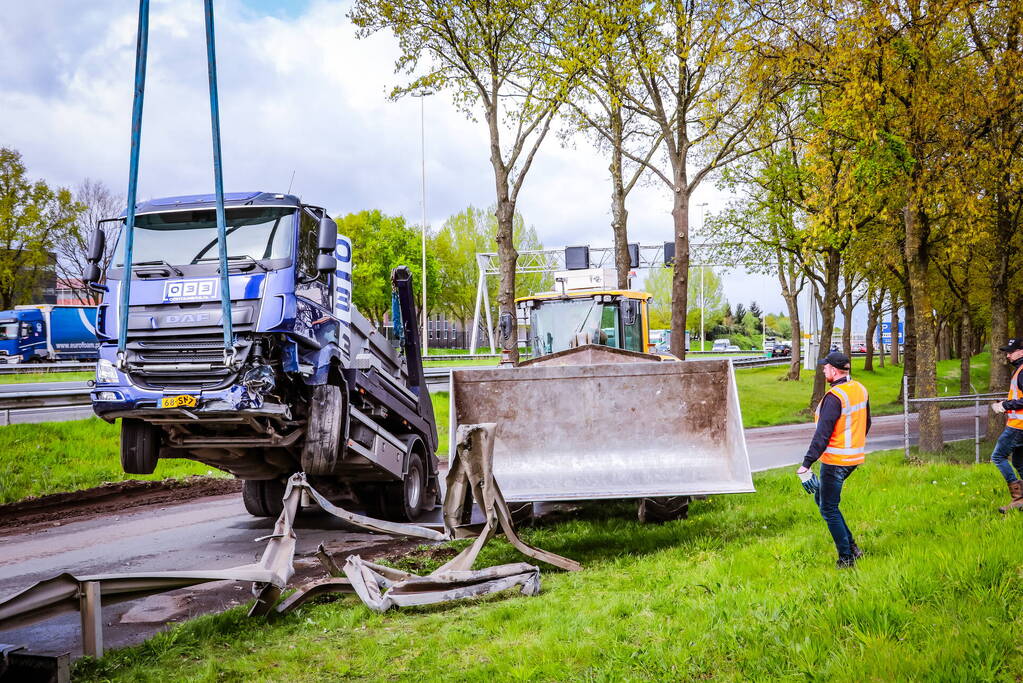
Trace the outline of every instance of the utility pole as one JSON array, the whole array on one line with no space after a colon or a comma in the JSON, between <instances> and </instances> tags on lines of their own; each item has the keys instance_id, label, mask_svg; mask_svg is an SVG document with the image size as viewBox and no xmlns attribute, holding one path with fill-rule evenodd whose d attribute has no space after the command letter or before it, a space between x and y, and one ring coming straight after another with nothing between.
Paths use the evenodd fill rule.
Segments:
<instances>
[{"instance_id":1,"label":"utility pole","mask_svg":"<svg viewBox=\"0 0 1023 683\"><path fill-rule=\"evenodd\" d=\"M704 351L705 333L705 300L704 275L705 265L700 263L700 307L701 311L700 322L700 343L699 350ZM701 218L701 240L706 240L702 232L705 226L707 201L697 205L697 207L702 209Z\"/></svg>"},{"instance_id":2,"label":"utility pole","mask_svg":"<svg viewBox=\"0 0 1023 683\"><path fill-rule=\"evenodd\" d=\"M421 112L421 170L422 212L421 252L422 256L421 264L422 318L422 345L424 358L428 353L428 326L427 301L427 273L426 250L427 225L426 210L426 185L425 162L425 129L424 98L435 93L423 90L412 94L419 99Z\"/></svg>"}]
</instances>

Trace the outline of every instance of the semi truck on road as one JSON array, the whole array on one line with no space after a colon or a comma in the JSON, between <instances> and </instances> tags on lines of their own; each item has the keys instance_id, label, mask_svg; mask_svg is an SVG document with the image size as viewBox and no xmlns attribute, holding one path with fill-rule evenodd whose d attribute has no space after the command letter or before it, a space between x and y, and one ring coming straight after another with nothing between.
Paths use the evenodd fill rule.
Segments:
<instances>
[{"instance_id":1,"label":"semi truck on road","mask_svg":"<svg viewBox=\"0 0 1023 683\"><path fill-rule=\"evenodd\" d=\"M108 421L121 420L121 463L127 473L152 473L161 458L189 458L223 470L243 480L243 499L248 512L258 516L279 515L286 479L303 470L316 488L338 502L355 500L372 515L406 521L439 502L436 424L423 373L411 276L407 268L397 267L391 275L400 354L352 304L352 247L324 210L288 194L249 192L224 195L227 278L221 277L216 199L213 195L173 197L138 203L134 216L131 248L120 245L102 283L97 263L103 252L102 230L90 247L90 270L85 279L103 292L96 329L101 341L92 401L96 414ZM233 340L225 347L222 284L226 280ZM130 281L130 301L122 312L121 289Z\"/></svg>"},{"instance_id":2,"label":"semi truck on road","mask_svg":"<svg viewBox=\"0 0 1023 683\"><path fill-rule=\"evenodd\" d=\"M96 336L96 306L25 305L17 307L13 310L0 311L0 363L56 362L65 360L78 361L97 360L99 342Z\"/></svg>"}]
</instances>

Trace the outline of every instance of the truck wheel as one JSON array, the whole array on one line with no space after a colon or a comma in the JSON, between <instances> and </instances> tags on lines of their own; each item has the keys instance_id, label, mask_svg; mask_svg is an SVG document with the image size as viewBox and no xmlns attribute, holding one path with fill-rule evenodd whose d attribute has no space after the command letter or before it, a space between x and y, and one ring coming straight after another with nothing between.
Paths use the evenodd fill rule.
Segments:
<instances>
[{"instance_id":1,"label":"truck wheel","mask_svg":"<svg viewBox=\"0 0 1023 683\"><path fill-rule=\"evenodd\" d=\"M130 474L152 474L157 466L161 433L159 428L147 422L137 419L124 418L121 422L121 434L120 455L123 472Z\"/></svg>"},{"instance_id":2,"label":"truck wheel","mask_svg":"<svg viewBox=\"0 0 1023 683\"><path fill-rule=\"evenodd\" d=\"M386 515L391 519L399 521L413 521L423 506L426 480L425 469L421 456L413 451L409 456L408 471L404 481L386 485L385 492Z\"/></svg>"},{"instance_id":3,"label":"truck wheel","mask_svg":"<svg viewBox=\"0 0 1023 683\"><path fill-rule=\"evenodd\" d=\"M312 475L329 475L334 473L337 466L345 432L346 395L340 387L332 385L321 385L314 387L311 401L305 441L301 457L301 463L304 473Z\"/></svg>"},{"instance_id":4,"label":"truck wheel","mask_svg":"<svg viewBox=\"0 0 1023 683\"><path fill-rule=\"evenodd\" d=\"M686 519L688 515L688 508L691 501L691 496L674 496L670 497L646 498L640 499L638 507L638 518L641 523L660 523L677 520Z\"/></svg>"},{"instance_id":5,"label":"truck wheel","mask_svg":"<svg viewBox=\"0 0 1023 683\"><path fill-rule=\"evenodd\" d=\"M283 510L283 498L285 491L285 483L279 479L270 480L243 480L242 496L244 505L248 513L257 517L278 517Z\"/></svg>"}]
</instances>

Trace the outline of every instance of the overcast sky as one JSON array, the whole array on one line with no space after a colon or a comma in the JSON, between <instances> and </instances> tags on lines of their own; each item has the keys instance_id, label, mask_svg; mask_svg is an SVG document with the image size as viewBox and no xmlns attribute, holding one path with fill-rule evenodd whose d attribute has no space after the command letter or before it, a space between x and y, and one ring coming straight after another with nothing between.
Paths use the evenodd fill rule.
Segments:
<instances>
[{"instance_id":1,"label":"overcast sky","mask_svg":"<svg viewBox=\"0 0 1023 683\"><path fill-rule=\"evenodd\" d=\"M389 34L358 40L346 15L351 3L332 0L217 0L216 19L225 186L230 190L286 191L294 173L292 192L337 214L374 208L421 223L420 100L411 98L391 102L386 95L401 79L393 73L397 45ZM20 150L31 177L71 187L87 177L101 180L122 194L126 188L138 4L132 0L45 0L41 2L8 2L0 28L0 145ZM139 198L213 191L202 0L153 0L142 143ZM566 146L552 135L542 148L520 194L518 209L547 246L610 244L608 163L581 138ZM485 128L456 111L445 93L425 98L427 217L433 227L470 204L486 207L493 203L494 187ZM630 240L654 244L671 239L670 195L652 182L629 195ZM724 275L726 297L733 303L757 300L769 313L785 310L776 279L732 270ZM701 210L718 211L728 200L709 183L694 196L691 222L698 229Z\"/></svg>"}]
</instances>

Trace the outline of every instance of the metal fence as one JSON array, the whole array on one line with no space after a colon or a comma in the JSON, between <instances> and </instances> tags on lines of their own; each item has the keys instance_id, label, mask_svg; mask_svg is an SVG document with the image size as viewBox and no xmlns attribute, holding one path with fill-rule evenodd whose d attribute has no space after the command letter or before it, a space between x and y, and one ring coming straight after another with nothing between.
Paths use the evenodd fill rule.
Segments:
<instances>
[{"instance_id":1,"label":"metal fence","mask_svg":"<svg viewBox=\"0 0 1023 683\"><path fill-rule=\"evenodd\" d=\"M981 406L982 402L986 407L989 402L1005 396L1004 392L1000 393L981 393L964 395L944 396L929 398L909 398L909 377L904 375L902 384L903 404L904 450L905 456L909 458L910 446L910 404L919 405L929 403L954 403L968 405L972 403L974 407L974 435L975 463L980 464L981 422L982 415Z\"/></svg>"}]
</instances>

